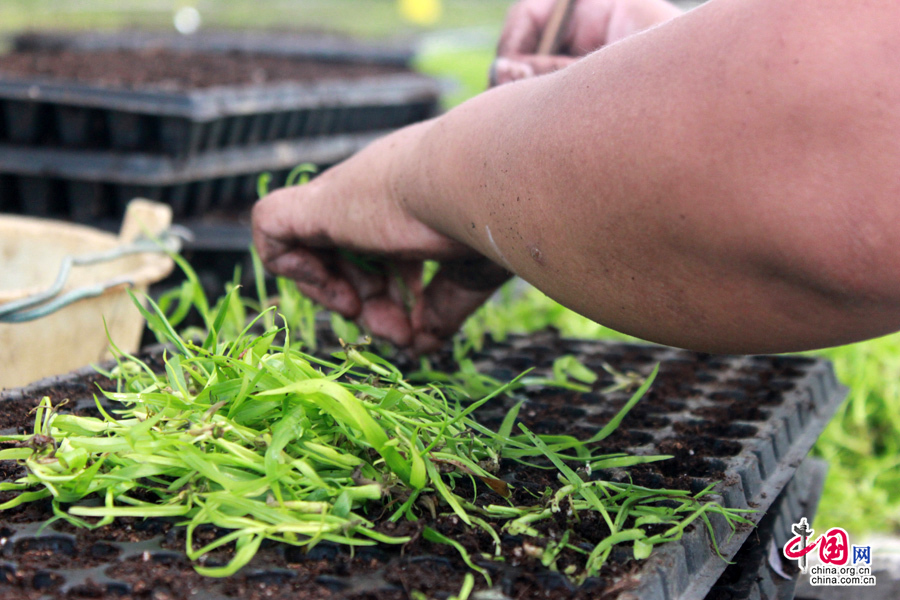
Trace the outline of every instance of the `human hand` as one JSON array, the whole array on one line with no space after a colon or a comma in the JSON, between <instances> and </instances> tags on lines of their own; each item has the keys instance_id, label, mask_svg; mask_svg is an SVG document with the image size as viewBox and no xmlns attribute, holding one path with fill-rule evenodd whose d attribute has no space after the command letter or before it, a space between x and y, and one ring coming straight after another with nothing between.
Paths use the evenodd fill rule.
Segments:
<instances>
[{"instance_id":1,"label":"human hand","mask_svg":"<svg viewBox=\"0 0 900 600\"><path fill-rule=\"evenodd\" d=\"M520 0L510 8L499 42L496 60L492 68L492 84L500 84L561 69L591 52L679 15L682 10L664 0L574 0L571 16L565 29L561 34L559 53L555 55L536 55L542 34L547 25L554 7L554 0Z\"/></svg>"},{"instance_id":2,"label":"human hand","mask_svg":"<svg viewBox=\"0 0 900 600\"><path fill-rule=\"evenodd\" d=\"M393 180L395 158L411 146L417 127L407 128L378 141L304 185L278 190L261 199L253 208L253 239L264 265L273 273L293 279L303 293L327 308L359 322L373 334L419 353L434 351L461 326L464 320L510 277L510 273L463 244L445 236L411 216L398 199ZM422 262L428 259L441 261L441 268L426 288L422 285Z\"/></svg>"}]
</instances>

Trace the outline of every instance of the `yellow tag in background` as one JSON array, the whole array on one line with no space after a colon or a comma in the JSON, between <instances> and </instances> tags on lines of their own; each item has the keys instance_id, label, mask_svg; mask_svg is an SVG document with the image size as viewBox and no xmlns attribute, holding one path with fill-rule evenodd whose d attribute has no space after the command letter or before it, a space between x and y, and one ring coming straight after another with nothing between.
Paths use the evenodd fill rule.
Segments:
<instances>
[{"instance_id":1,"label":"yellow tag in background","mask_svg":"<svg viewBox=\"0 0 900 600\"><path fill-rule=\"evenodd\" d=\"M406 20L417 25L425 26L435 24L440 17L442 8L440 0L399 0L399 11L401 16Z\"/></svg>"}]
</instances>

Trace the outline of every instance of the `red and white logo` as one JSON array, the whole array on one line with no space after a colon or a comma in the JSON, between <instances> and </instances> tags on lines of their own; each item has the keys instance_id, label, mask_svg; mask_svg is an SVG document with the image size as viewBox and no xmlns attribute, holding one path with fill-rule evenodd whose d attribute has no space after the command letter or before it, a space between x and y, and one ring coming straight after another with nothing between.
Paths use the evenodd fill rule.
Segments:
<instances>
[{"instance_id":1,"label":"red and white logo","mask_svg":"<svg viewBox=\"0 0 900 600\"><path fill-rule=\"evenodd\" d=\"M799 522L792 525L793 536L783 547L783 555L788 559L797 561L801 572L806 573L809 569L809 556L818 556L820 564L812 568L810 574L810 584L815 585L875 585L875 577L871 575L871 546L851 546L848 534L842 527L833 527L814 539L814 531L809 525L807 520L804 516Z\"/></svg>"}]
</instances>

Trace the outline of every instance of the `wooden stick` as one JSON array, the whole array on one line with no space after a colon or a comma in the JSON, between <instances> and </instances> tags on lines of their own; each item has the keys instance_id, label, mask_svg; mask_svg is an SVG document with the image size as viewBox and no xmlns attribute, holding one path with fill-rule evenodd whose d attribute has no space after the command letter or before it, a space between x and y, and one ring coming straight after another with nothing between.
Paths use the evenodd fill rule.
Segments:
<instances>
[{"instance_id":1,"label":"wooden stick","mask_svg":"<svg viewBox=\"0 0 900 600\"><path fill-rule=\"evenodd\" d=\"M542 34L537 51L538 55L552 55L558 53L562 39L574 6L574 0L556 0L550 18L546 27Z\"/></svg>"}]
</instances>

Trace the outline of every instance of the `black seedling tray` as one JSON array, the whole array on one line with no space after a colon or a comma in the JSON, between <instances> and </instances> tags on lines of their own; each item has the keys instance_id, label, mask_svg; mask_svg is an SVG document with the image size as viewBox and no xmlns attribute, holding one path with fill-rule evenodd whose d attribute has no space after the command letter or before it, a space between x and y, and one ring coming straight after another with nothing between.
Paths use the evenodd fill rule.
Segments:
<instances>
[{"instance_id":1,"label":"black seedling tray","mask_svg":"<svg viewBox=\"0 0 900 600\"><path fill-rule=\"evenodd\" d=\"M781 557L781 550L791 535L791 526L805 516L812 523L823 489L828 464L821 460L809 457L798 468L795 474L745 543L708 594L706 600L789 600L794 597L799 571L793 563L789 564Z\"/></svg>"},{"instance_id":2,"label":"black seedling tray","mask_svg":"<svg viewBox=\"0 0 900 600\"><path fill-rule=\"evenodd\" d=\"M162 48L209 52L243 52L317 59L324 61L367 63L408 67L414 56L414 46L406 41L370 41L322 31L307 31L291 33L240 31L201 31L188 36L169 32L156 32L143 30L79 32L54 31L46 32L28 32L16 35L12 40L12 48L17 51L42 50L90 50Z\"/></svg>"},{"instance_id":3,"label":"black seedling tray","mask_svg":"<svg viewBox=\"0 0 900 600\"><path fill-rule=\"evenodd\" d=\"M116 89L92 85L33 79L0 79L0 142L14 145L152 153L177 158L186 158L202 153L231 148L245 148L280 140L295 140L347 133L393 129L434 116L438 109L439 87L435 80L413 73L369 77L353 80L325 80L307 83L280 83L230 88L222 87L180 92Z\"/></svg>"},{"instance_id":4,"label":"black seedling tray","mask_svg":"<svg viewBox=\"0 0 900 600\"><path fill-rule=\"evenodd\" d=\"M176 219L204 216L213 208L234 213L245 212L257 198L257 179L262 172L273 172L272 189L284 184L286 174L299 164L309 162L323 168L345 159L385 132L376 132L336 135L204 153L185 161L160 156L97 151L93 152L0 145L0 211L38 216L70 219L77 222L94 223L99 219L119 220L130 199L141 197L165 202L172 206Z\"/></svg>"},{"instance_id":5,"label":"black seedling tray","mask_svg":"<svg viewBox=\"0 0 900 600\"><path fill-rule=\"evenodd\" d=\"M724 506L756 509L749 517L759 523L786 486L845 394L827 361L802 357L728 357L704 355L661 347L560 339L548 333L490 344L473 358L481 371L506 380L533 366L532 375L550 376L554 359L569 353L602 376L586 394L547 386L528 387L519 417L531 430L588 436L608 421L630 394L626 391L599 393L616 380L602 369L608 364L618 372L648 374L656 363L661 364L657 382L605 443L617 450L640 454L674 454L671 460L622 471L595 472L591 477L627 480L646 486L678 487L698 491L717 481L715 493ZM446 547L413 553L381 548L364 549L352 557L340 547L321 543L308 553L293 547L269 545L241 572L225 580L205 579L183 568L188 564L178 545L179 528L155 520L127 525L142 540L125 542L89 536L86 532L49 529L38 535L36 517L24 511L0 515L0 597L61 597L91 593L96 597L135 596L155 589L174 598L291 598L301 597L373 599L408 598L419 573L440 573L447 587L429 592L434 598L458 591L466 566L451 552L442 555ZM733 533L722 518L711 518L721 557L714 551L707 528L697 523L680 540L657 548L647 560L634 564L627 549L614 552L609 561L621 567L606 578L591 578L578 590L562 575L529 562L483 563L492 573L496 587L473 593L475 600L614 597L633 600L695 600L706 596L726 569L726 559L734 558L753 529L746 525ZM45 381L0 395L0 416L24 413L45 395L70 398L73 409L90 407L92 384L102 379L83 372ZM773 511L778 535L810 498L801 492L815 488L806 480L793 486L802 496ZM483 423L492 426L516 399L504 397L476 414ZM505 477L512 486L532 485L521 478L529 471L513 470ZM35 555L48 557L45 565L37 568L24 562ZM95 557L85 568L75 568L76 557ZM516 536L506 536L503 544L522 544ZM179 572L178 587L164 577ZM434 360L444 369L449 353Z\"/></svg>"},{"instance_id":6,"label":"black seedling tray","mask_svg":"<svg viewBox=\"0 0 900 600\"><path fill-rule=\"evenodd\" d=\"M530 366L546 371L559 354L574 354L588 367L598 372L606 361L620 369L647 373L654 363L661 362L660 379L644 400L647 422L660 425L652 430L634 429L651 435L644 444L630 449L634 453L653 454L666 451L687 466L683 474L694 478L691 488L697 492L710 483L705 468L711 467L723 474L716 490L724 507L755 509L751 519L758 523L792 476L847 393L837 381L829 363L811 358L767 356L727 357L698 354L659 347L609 346L587 341L549 339L544 350L533 339L515 338L504 349L488 352L479 366L503 377ZM668 544L654 552L634 578L635 588L622 598L649 600L688 600L704 597L722 573L726 563L712 550L707 530L698 527L687 533L679 543ZM587 404L562 400L568 423L549 423L545 415L540 421L544 427L572 433L582 427L594 428L590 421L609 412L606 402L598 398ZM749 535L751 529L739 529L734 535L721 517L712 518L720 555L727 558L734 556ZM719 457L703 459L700 465L690 459L701 446L711 446ZM543 394L560 401L559 394L547 389ZM712 420L730 416L726 424ZM683 380L673 385L672 376Z\"/></svg>"}]
</instances>

